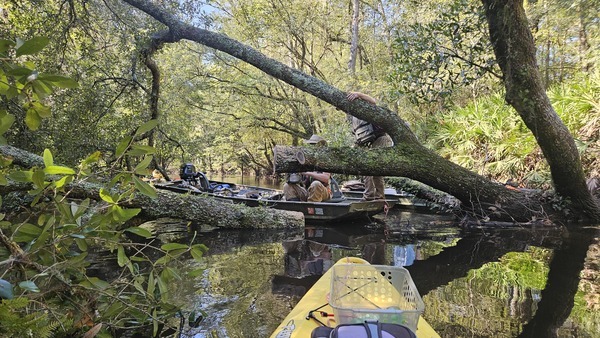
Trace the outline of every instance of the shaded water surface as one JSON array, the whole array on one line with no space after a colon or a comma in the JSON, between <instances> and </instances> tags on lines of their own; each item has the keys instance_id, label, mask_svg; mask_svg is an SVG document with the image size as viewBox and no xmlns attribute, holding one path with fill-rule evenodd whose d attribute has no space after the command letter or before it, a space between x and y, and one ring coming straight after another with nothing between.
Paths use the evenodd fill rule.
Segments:
<instances>
[{"instance_id":1,"label":"shaded water surface","mask_svg":"<svg viewBox=\"0 0 600 338\"><path fill-rule=\"evenodd\" d=\"M204 262L206 268L203 278L182 279L172 287L186 309L205 312L204 318L196 328L185 326L183 337L268 337L312 284L338 259L348 256L359 256L374 264L406 266L426 304L423 316L442 337L547 337L556 333L560 337L600 337L600 287L598 227L589 227L577 231L566 228L542 228L480 229L462 230L446 217L392 209L388 214L363 224L341 224L334 227L310 226L300 230L258 231L219 231L200 234L195 240L211 248Z\"/></svg>"}]
</instances>

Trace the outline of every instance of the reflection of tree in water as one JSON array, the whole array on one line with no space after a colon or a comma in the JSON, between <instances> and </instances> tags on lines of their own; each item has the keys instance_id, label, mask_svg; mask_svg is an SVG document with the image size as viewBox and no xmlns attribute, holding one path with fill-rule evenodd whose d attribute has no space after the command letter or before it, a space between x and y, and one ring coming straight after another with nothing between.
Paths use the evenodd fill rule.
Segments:
<instances>
[{"instance_id":1,"label":"reflection of tree in water","mask_svg":"<svg viewBox=\"0 0 600 338\"><path fill-rule=\"evenodd\" d=\"M480 235L466 235L453 247L446 248L438 255L408 267L422 295L432 293L426 297L426 316L443 336L477 335L503 337L514 337L522 330L521 337L544 337L571 336L565 323L574 305L574 301L587 252L598 231L594 229L583 232L570 232L560 229L512 229L508 230L490 230ZM598 317L582 305L574 313L582 312L581 316L571 316L571 323L577 328L579 337L592 337L598 330ZM594 323L588 331L580 322ZM501 314L506 318L493 318Z\"/></svg>"},{"instance_id":2,"label":"reflection of tree in water","mask_svg":"<svg viewBox=\"0 0 600 338\"><path fill-rule=\"evenodd\" d=\"M598 228L572 229L565 233L564 240L554 252L553 258L550 264L550 269L546 286L542 292L542 298L533 319L525 325L519 337L557 337L559 330L570 315L574 305L575 298L580 282L580 274L583 270L588 251L592 244L598 245ZM596 330L592 334L596 334L600 331ZM586 336L582 331L582 336Z\"/></svg>"}]
</instances>

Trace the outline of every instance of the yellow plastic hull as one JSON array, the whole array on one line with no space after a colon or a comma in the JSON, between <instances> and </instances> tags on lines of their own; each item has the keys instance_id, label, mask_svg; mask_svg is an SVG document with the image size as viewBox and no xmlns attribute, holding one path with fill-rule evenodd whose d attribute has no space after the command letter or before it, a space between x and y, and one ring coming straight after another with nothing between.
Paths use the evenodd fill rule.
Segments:
<instances>
[{"instance_id":1,"label":"yellow plastic hull","mask_svg":"<svg viewBox=\"0 0 600 338\"><path fill-rule=\"evenodd\" d=\"M327 295L330 288L331 273L332 269L329 269L314 285L303 297L297 305L296 305L271 336L271 338L309 338L313 329L321 325L315 320L306 318L310 310L314 310L327 303ZM420 318L418 322L417 330L416 334L418 338L438 338L440 337L424 319ZM367 264L368 262L362 259L354 257L340 259L337 263L346 263ZM331 327L335 327L336 323L334 317L316 317L322 322ZM328 305L318 310L333 314L333 309Z\"/></svg>"}]
</instances>

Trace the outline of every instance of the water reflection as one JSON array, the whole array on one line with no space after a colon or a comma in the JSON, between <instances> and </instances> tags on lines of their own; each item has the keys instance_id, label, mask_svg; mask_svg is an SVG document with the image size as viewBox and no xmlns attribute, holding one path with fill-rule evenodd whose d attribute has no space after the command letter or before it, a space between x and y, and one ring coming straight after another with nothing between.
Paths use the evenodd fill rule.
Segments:
<instances>
[{"instance_id":1,"label":"water reflection","mask_svg":"<svg viewBox=\"0 0 600 338\"><path fill-rule=\"evenodd\" d=\"M588 228L582 232L556 228L528 229L487 229L461 230L442 216L410 213L393 209L389 214L368 224L328 227L307 226L303 231L219 231L202 235L198 240L210 247L204 278L181 281L188 287L181 287L178 292L189 308L203 310L208 314L198 328L186 327L184 337L268 337L309 287L337 260L346 256L360 256L375 264L404 266L409 270L426 305L424 317L443 337L517 337L523 330L523 337L594 337L600 330L600 317L598 309L598 228ZM588 277L586 289L582 289L579 279L588 252L596 252L596 260L588 258L585 273ZM588 251L589 245L597 251Z\"/></svg>"}]
</instances>

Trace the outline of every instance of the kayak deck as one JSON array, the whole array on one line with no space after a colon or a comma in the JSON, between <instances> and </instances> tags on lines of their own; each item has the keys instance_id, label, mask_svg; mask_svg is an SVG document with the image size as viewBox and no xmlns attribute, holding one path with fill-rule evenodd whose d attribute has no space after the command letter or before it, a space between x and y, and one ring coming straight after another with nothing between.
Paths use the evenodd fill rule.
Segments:
<instances>
[{"instance_id":1,"label":"kayak deck","mask_svg":"<svg viewBox=\"0 0 600 338\"><path fill-rule=\"evenodd\" d=\"M333 316L333 309L328 303L328 296L330 288L331 276L331 267L307 292L278 327L271 336L271 338L291 338L295 337L300 338L310 337L313 330L321 325L317 320L307 317L310 311L317 310L312 314L321 322L330 327L336 327L335 319ZM418 322L416 334L418 338L438 338L440 337L426 321L421 317ZM362 259L353 257L347 257L339 260L336 264L352 263L359 264L368 264L368 262ZM325 317L321 317L320 311L330 314Z\"/></svg>"}]
</instances>

